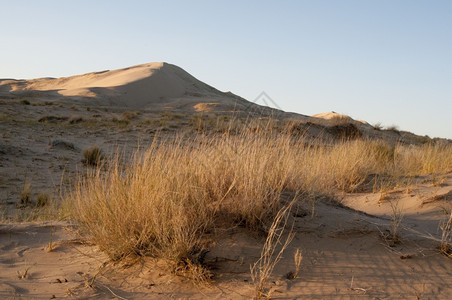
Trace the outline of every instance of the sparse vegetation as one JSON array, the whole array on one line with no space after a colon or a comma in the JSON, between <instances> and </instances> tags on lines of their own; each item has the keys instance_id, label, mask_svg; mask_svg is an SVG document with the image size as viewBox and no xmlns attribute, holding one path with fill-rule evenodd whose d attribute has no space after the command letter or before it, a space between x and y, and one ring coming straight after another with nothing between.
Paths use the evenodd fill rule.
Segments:
<instances>
[{"instance_id":1,"label":"sparse vegetation","mask_svg":"<svg viewBox=\"0 0 452 300\"><path fill-rule=\"evenodd\" d=\"M338 124L330 126L325 127L326 132L330 133L333 137L344 140L356 139L362 136L362 134L359 128L353 123L338 123Z\"/></svg>"},{"instance_id":2,"label":"sparse vegetation","mask_svg":"<svg viewBox=\"0 0 452 300\"><path fill-rule=\"evenodd\" d=\"M68 117L60 116L48 115L50 116L44 116L38 119L38 122L47 123L58 123L69 120L68 119Z\"/></svg>"},{"instance_id":3,"label":"sparse vegetation","mask_svg":"<svg viewBox=\"0 0 452 300\"><path fill-rule=\"evenodd\" d=\"M57 140L52 140L50 143L50 147L55 148L59 148L67 150L76 150L76 148L74 144L73 143L62 140L56 139Z\"/></svg>"},{"instance_id":4,"label":"sparse vegetation","mask_svg":"<svg viewBox=\"0 0 452 300\"><path fill-rule=\"evenodd\" d=\"M295 271L291 271L286 274L286 278L290 280L292 280L298 278L299 272L301 267L302 257L302 249L301 251L298 247L294 255L294 259Z\"/></svg>"},{"instance_id":5,"label":"sparse vegetation","mask_svg":"<svg viewBox=\"0 0 452 300\"><path fill-rule=\"evenodd\" d=\"M391 219L391 229L392 227L391 235L389 240L390 242L391 247L392 246L400 242L399 229L399 228L404 216L402 208L399 206L399 202L394 202L390 202L392 212Z\"/></svg>"},{"instance_id":6,"label":"sparse vegetation","mask_svg":"<svg viewBox=\"0 0 452 300\"><path fill-rule=\"evenodd\" d=\"M44 193L38 193L37 198L36 206L38 207L42 207L47 205L49 202L50 198L48 194Z\"/></svg>"},{"instance_id":7,"label":"sparse vegetation","mask_svg":"<svg viewBox=\"0 0 452 300\"><path fill-rule=\"evenodd\" d=\"M127 119L118 119L115 117L111 119L113 123L119 126L120 127L124 127L128 125L129 125L130 121Z\"/></svg>"},{"instance_id":8,"label":"sparse vegetation","mask_svg":"<svg viewBox=\"0 0 452 300\"><path fill-rule=\"evenodd\" d=\"M86 165L93 166L98 166L100 163L104 158L103 152L102 149L96 146L87 149L83 151L84 160L83 161Z\"/></svg>"},{"instance_id":9,"label":"sparse vegetation","mask_svg":"<svg viewBox=\"0 0 452 300\"><path fill-rule=\"evenodd\" d=\"M271 292L266 286L275 266L279 262L282 257L282 255L294 237L293 226L286 234L286 229L288 225L291 208L294 202L293 200L289 205L281 209L276 215L270 227L266 240L262 249L260 258L250 268L252 280L255 286L255 298L258 299L270 298Z\"/></svg>"},{"instance_id":10,"label":"sparse vegetation","mask_svg":"<svg viewBox=\"0 0 452 300\"><path fill-rule=\"evenodd\" d=\"M452 258L452 213L450 213L449 217L445 221L440 224L440 228L442 232L440 249L441 253L451 258Z\"/></svg>"},{"instance_id":11,"label":"sparse vegetation","mask_svg":"<svg viewBox=\"0 0 452 300\"><path fill-rule=\"evenodd\" d=\"M25 182L22 190L20 194L20 203L25 206L31 203L31 183L27 182Z\"/></svg>"},{"instance_id":12,"label":"sparse vegetation","mask_svg":"<svg viewBox=\"0 0 452 300\"><path fill-rule=\"evenodd\" d=\"M49 252L53 252L54 249L53 242L54 229L52 225L50 228L50 238L46 251Z\"/></svg>"},{"instance_id":13,"label":"sparse vegetation","mask_svg":"<svg viewBox=\"0 0 452 300\"><path fill-rule=\"evenodd\" d=\"M123 121L124 120L130 121L138 117L139 113L140 112L134 111L126 111L128 112L124 112L121 116Z\"/></svg>"},{"instance_id":14,"label":"sparse vegetation","mask_svg":"<svg viewBox=\"0 0 452 300\"><path fill-rule=\"evenodd\" d=\"M400 131L398 126L396 125L391 125L385 128L387 129L384 130L389 131L399 134L400 134Z\"/></svg>"},{"instance_id":15,"label":"sparse vegetation","mask_svg":"<svg viewBox=\"0 0 452 300\"><path fill-rule=\"evenodd\" d=\"M376 122L373 126L375 130L379 131L383 130L383 128L382 123L378 122L377 124Z\"/></svg>"},{"instance_id":16,"label":"sparse vegetation","mask_svg":"<svg viewBox=\"0 0 452 300\"><path fill-rule=\"evenodd\" d=\"M26 267L23 272L17 271L17 275L19 279L27 279L25 278L29 277L29 271L31 267Z\"/></svg>"}]
</instances>

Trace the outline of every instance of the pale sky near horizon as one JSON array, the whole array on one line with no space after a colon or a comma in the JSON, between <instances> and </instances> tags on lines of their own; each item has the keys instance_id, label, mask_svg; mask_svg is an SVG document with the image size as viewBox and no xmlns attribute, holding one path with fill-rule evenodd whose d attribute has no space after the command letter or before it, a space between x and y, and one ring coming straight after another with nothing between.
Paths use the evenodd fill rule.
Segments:
<instances>
[{"instance_id":1,"label":"pale sky near horizon","mask_svg":"<svg viewBox=\"0 0 452 300\"><path fill-rule=\"evenodd\" d=\"M283 110L309 115L330 111L335 111L374 124L380 121L384 126L397 125L400 129L434 137L452 138L452 1L381 0L301 1L105 1L45 1L0 1L1 19L0 78L27 78L68 76L152 62L163 61L177 65L202 81L224 91L230 91L252 101L264 90Z\"/></svg>"}]
</instances>

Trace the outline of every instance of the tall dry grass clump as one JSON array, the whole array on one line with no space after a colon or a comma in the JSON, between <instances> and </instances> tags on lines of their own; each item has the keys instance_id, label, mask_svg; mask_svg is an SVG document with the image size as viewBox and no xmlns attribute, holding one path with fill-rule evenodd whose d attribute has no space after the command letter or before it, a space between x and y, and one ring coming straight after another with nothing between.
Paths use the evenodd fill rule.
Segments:
<instances>
[{"instance_id":1,"label":"tall dry grass clump","mask_svg":"<svg viewBox=\"0 0 452 300\"><path fill-rule=\"evenodd\" d=\"M436 144L427 144L420 146L406 146L399 145L396 150L397 160L397 169L402 173L408 175L424 175L438 173L447 173L452 172L452 143L438 143Z\"/></svg>"},{"instance_id":2,"label":"tall dry grass clump","mask_svg":"<svg viewBox=\"0 0 452 300\"><path fill-rule=\"evenodd\" d=\"M180 145L174 145L169 152L168 145L159 145L155 143L143 154L137 153L130 164L122 165L119 155L115 157L104 172L100 166L95 171L89 171L86 177L80 179L77 187L71 196L73 200L76 216L85 230L91 235L93 239L114 261L132 254L146 255L176 259L188 258L202 247L200 236L211 224L212 216L208 206L206 191L197 187L194 166L189 154Z\"/></svg>"},{"instance_id":3,"label":"tall dry grass clump","mask_svg":"<svg viewBox=\"0 0 452 300\"><path fill-rule=\"evenodd\" d=\"M75 217L82 227L111 259L118 260L131 255L147 255L195 264L200 262L206 243L206 232L213 232L215 228L227 228L241 224L251 229L269 231L272 221L286 201L286 195L303 195L303 199L315 198L321 195L333 196L338 192L354 192L371 176L379 175L394 176L404 173L416 174L424 172L446 172L451 170L452 147L448 145L435 145L416 147L389 144L385 142L359 139L337 142L307 139L273 130L274 124L268 127L244 127L238 132L225 132L221 134L194 134L180 137L156 138L148 149L137 151L130 160L117 155L104 164L88 169L69 196Z\"/></svg>"},{"instance_id":4,"label":"tall dry grass clump","mask_svg":"<svg viewBox=\"0 0 452 300\"><path fill-rule=\"evenodd\" d=\"M394 147L388 144L381 142L357 139L359 140L346 140L339 142L324 143L317 142L305 143L303 150L297 156L294 161L299 167L295 176L299 183L299 187L304 191L308 191L312 194L322 194L333 195L338 191L353 192L372 175L388 172L393 168L394 160Z\"/></svg>"},{"instance_id":5,"label":"tall dry grass clump","mask_svg":"<svg viewBox=\"0 0 452 300\"><path fill-rule=\"evenodd\" d=\"M242 224L254 229L265 229L279 208L282 200L282 193L294 175L295 167L288 158L281 154L280 150L289 149L286 137L272 139L266 135L247 140L242 136L217 136L208 138L199 137L160 141L155 140L151 147L144 152L137 152L130 163L122 164L119 155L112 159L106 166L88 171L87 175L81 178L71 196L76 218L93 239L112 259L117 260L132 254L156 256L177 260L189 259L193 262L199 252L203 250L203 233L217 226L228 227L237 224Z\"/></svg>"}]
</instances>

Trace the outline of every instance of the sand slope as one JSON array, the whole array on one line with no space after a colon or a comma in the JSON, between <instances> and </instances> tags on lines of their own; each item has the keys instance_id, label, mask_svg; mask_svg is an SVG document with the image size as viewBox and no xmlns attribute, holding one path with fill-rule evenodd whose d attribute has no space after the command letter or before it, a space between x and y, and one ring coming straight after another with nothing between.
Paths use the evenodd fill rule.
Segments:
<instances>
[{"instance_id":1,"label":"sand slope","mask_svg":"<svg viewBox=\"0 0 452 300\"><path fill-rule=\"evenodd\" d=\"M0 94L7 95L25 96L36 95L40 97L76 100L84 100L94 104L127 107L136 109L151 108L156 108L164 106L169 106L174 109L191 109L194 105L204 102L214 103L216 106L241 107L248 104L247 101L231 93L224 93L198 80L182 69L174 65L160 62L144 64L116 70L89 73L75 76L58 78L44 78L28 80L14 80L8 79L0 80Z\"/></svg>"}]
</instances>

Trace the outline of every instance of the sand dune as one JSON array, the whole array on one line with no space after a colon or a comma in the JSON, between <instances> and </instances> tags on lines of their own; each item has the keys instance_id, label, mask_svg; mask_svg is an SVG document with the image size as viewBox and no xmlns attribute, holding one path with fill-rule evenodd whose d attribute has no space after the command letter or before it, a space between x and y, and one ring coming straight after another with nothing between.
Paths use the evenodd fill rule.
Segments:
<instances>
[{"instance_id":1,"label":"sand dune","mask_svg":"<svg viewBox=\"0 0 452 300\"><path fill-rule=\"evenodd\" d=\"M348 115L340 114L336 112L332 111L329 112L316 114L311 116L317 118L318 118L326 120L349 121L355 121L368 126L372 126L369 123L363 120L355 120L349 116Z\"/></svg>"},{"instance_id":2,"label":"sand dune","mask_svg":"<svg viewBox=\"0 0 452 300\"><path fill-rule=\"evenodd\" d=\"M336 118L350 118L349 116L337 113L333 111L329 112L323 113L321 113L313 115L311 116L313 117L325 119L330 120Z\"/></svg>"},{"instance_id":3,"label":"sand dune","mask_svg":"<svg viewBox=\"0 0 452 300\"><path fill-rule=\"evenodd\" d=\"M179 67L166 63L161 62L138 65L127 68L109 71L95 72L76 76L57 78L44 78L28 80L14 80L8 79L0 80L0 93L15 95L27 95L31 92L40 92L38 96L50 98L64 98L72 100L82 100L89 101L102 105L113 105L138 109L158 107L168 105L174 109L183 108L191 108L195 105L206 100L211 103L217 103L218 108L233 107L240 107L247 104L245 100L231 93L224 93L198 80Z\"/></svg>"}]
</instances>

